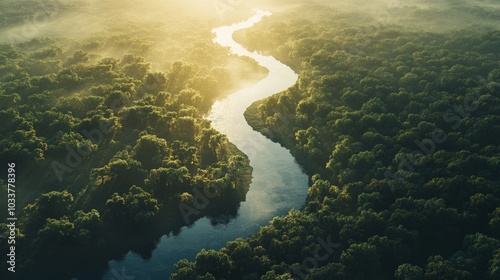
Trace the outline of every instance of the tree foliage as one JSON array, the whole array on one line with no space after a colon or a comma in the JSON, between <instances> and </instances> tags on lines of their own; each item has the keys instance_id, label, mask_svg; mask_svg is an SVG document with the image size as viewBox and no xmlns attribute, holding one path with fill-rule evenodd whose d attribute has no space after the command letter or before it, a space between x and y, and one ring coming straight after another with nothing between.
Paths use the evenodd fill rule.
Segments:
<instances>
[{"instance_id":1,"label":"tree foliage","mask_svg":"<svg viewBox=\"0 0 500 280\"><path fill-rule=\"evenodd\" d=\"M499 109L498 51L492 51L499 43L499 31L495 29L456 29L439 32L425 31L419 28L377 23L363 13L342 14L342 10L317 3L267 18L251 29L238 32L235 37L253 50L269 53L291 66L299 75L298 82L289 89L254 104L246 113L247 119L253 127L287 147L312 176L306 204L301 211L292 211L287 215L275 218L248 239L228 243L219 253L228 255L230 266L229 279L492 279L498 275L499 178L497 160L499 150L497 117ZM431 23L431 7L427 12L414 11L411 16L427 18ZM200 266L201 258L194 264L183 262L183 268ZM398 12L405 14L411 10L401 7Z\"/></svg>"}]
</instances>

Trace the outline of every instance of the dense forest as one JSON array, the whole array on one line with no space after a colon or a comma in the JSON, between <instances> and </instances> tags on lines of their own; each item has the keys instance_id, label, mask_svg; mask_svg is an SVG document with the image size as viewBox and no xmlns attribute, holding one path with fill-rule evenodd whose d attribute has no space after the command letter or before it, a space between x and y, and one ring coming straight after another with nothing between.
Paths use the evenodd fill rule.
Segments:
<instances>
[{"instance_id":1,"label":"dense forest","mask_svg":"<svg viewBox=\"0 0 500 280\"><path fill-rule=\"evenodd\" d=\"M299 73L298 82L287 90L253 104L245 113L246 120L257 131L288 149L308 173L310 183L304 207L274 218L251 237L232 240L221 250L204 249L191 259L178 261L172 274L163 276L172 280L377 279L418 280L500 280L500 8L497 0L375 0L209 0L107 0L0 0L0 123L0 261L5 265L15 250L15 275L2 266L1 279L102 279L112 260L120 260L131 251L147 261L163 237L176 236L205 216L213 228L237 218L241 201L245 201L253 173L249 159L206 119L214 102L265 77L267 71L251 59L228 54L228 50L213 42L212 28L242 20L253 14L252 8L268 9L274 14L249 29L238 31L233 37L250 50L275 57ZM123 271L112 279L140 279Z\"/></svg>"},{"instance_id":2,"label":"dense forest","mask_svg":"<svg viewBox=\"0 0 500 280\"><path fill-rule=\"evenodd\" d=\"M335 4L322 5L316 0L294 10L277 13L248 30L241 31L234 36L248 48L272 55L294 68L300 75L296 85L284 92L252 105L245 114L248 121L255 129L288 148L312 176L306 206L283 217L277 217L250 238L231 241L220 251L202 250L194 261L180 260L171 279L262 279L392 279L405 280L500 279L500 97L500 32L498 28L498 8L493 1L443 1L433 7L430 1L409 1L408 6L395 6L374 18L371 9L363 6L354 11ZM426 6L410 7L418 2Z\"/></svg>"},{"instance_id":3,"label":"dense forest","mask_svg":"<svg viewBox=\"0 0 500 280\"><path fill-rule=\"evenodd\" d=\"M255 62L235 56L228 56L226 50L212 42L211 27L201 20L180 16L174 11L164 11L165 20L132 20L123 12L125 8L108 2L101 6L87 5L89 1L1 1L0 82L0 154L2 197L7 198L7 163L15 163L17 194L16 208L17 226L17 279L67 279L91 267L106 267L106 262L131 250L148 257L159 238L165 234L178 232L180 228L208 215L216 223L221 212L233 217L248 188L251 170L247 158L222 135L212 128L204 117L214 100L249 82L262 78L266 73ZM0 246L3 253L8 251L7 204L1 203ZM82 16L99 18L96 12L113 6L118 12L115 16L101 17L100 25L77 22ZM214 202L202 208L196 200L200 193L208 195ZM134 16L147 16L136 10ZM33 33L23 32L30 27Z\"/></svg>"}]
</instances>

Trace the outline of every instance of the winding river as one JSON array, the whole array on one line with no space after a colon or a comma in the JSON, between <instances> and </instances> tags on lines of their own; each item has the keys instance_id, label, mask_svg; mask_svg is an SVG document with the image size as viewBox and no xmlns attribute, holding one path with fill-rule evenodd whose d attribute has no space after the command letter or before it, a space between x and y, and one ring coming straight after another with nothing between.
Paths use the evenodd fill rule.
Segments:
<instances>
[{"instance_id":1,"label":"winding river","mask_svg":"<svg viewBox=\"0 0 500 280\"><path fill-rule=\"evenodd\" d=\"M293 85L297 79L297 74L291 69L274 58L249 51L232 39L232 35L235 31L251 27L265 16L269 16L270 12L258 11L254 16L243 22L229 26L220 27L213 30L216 36L215 41L221 45L230 48L231 52L241 56L248 56L270 71L268 76L254 85L235 92L214 104L208 118L216 129L227 136L229 140L248 156L253 169L252 182L245 201L240 204L237 217L226 224L212 225L207 217L200 219L190 226L182 228L177 236L163 236L149 259L145 260L131 251L120 260L113 260L108 263L109 268L102 280L113 280L136 279L147 280L166 279L173 271L173 265L180 259L194 260L195 255L203 248L217 250L225 246L227 242L240 237L245 238L257 232L261 226L266 225L273 217L286 214L289 210L301 208L305 201L307 190L308 178L287 149L269 140L251 128L244 118L243 113L253 102L282 91Z\"/></svg>"}]
</instances>

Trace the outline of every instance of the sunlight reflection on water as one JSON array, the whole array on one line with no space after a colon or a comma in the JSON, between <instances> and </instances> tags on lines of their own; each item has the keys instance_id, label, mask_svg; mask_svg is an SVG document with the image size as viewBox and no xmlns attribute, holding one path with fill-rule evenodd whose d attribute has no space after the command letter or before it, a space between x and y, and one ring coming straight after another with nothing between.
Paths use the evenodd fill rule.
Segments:
<instances>
[{"instance_id":1,"label":"sunlight reflection on water","mask_svg":"<svg viewBox=\"0 0 500 280\"><path fill-rule=\"evenodd\" d=\"M145 260L136 254L129 251L122 260L113 260L109 262L110 271L105 273L103 280L115 279L112 271L121 271L125 268L128 275L137 279L165 279L173 270L173 265L179 260L185 258L193 261L197 252L203 248L208 249L221 249L227 242L240 237L246 237L258 231L260 226L266 225L273 217L286 214L291 208L298 209L304 204L307 192L308 180L307 176L287 150L256 132L246 122L243 115L246 108L256 101L287 89L297 81L297 74L291 69L270 56L264 56L254 52L250 52L232 40L232 35L235 31L253 26L265 16L270 16L271 12L257 11L255 15L243 22L214 29L216 37L215 42L231 48L232 53L253 58L262 66L269 69L269 75L259 82L249 87L242 89L215 103L208 117L214 127L222 133L227 135L228 139L247 155L253 168L253 178L245 201L241 203L237 216L228 223L213 226L208 218L204 218L197 221L191 226L182 228L180 234L176 236L163 236L149 259Z\"/></svg>"}]
</instances>

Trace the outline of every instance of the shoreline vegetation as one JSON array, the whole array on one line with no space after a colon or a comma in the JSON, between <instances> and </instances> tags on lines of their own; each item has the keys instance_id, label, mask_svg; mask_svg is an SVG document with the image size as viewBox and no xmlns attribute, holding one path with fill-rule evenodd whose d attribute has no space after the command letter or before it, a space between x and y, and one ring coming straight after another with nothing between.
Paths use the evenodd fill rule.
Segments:
<instances>
[{"instance_id":1,"label":"shoreline vegetation","mask_svg":"<svg viewBox=\"0 0 500 280\"><path fill-rule=\"evenodd\" d=\"M248 50L271 55L299 73L297 84L282 92L251 104L243 116L255 130L290 150L311 178L305 206L273 219L247 239L237 238L218 251L202 249L193 261L181 260L175 264L170 280L321 280L328 279L351 280L500 280L500 15L500 7L496 0L444 0L437 3L426 0L396 1L342 0L337 1L253 0L253 4L273 11L273 15L233 36ZM205 117L214 102L241 87L265 77L267 71L250 59L228 54L228 50L213 42L212 28L250 15L250 1L195 1L161 0L130 1L58 0L0 1L0 196L9 202L0 204L0 260L17 271L1 270L1 279L101 279L109 270L108 263L132 252L147 260L163 235L175 235L202 217L214 225L230 223L247 195L252 177L248 158L223 135L216 131ZM15 184L15 200L8 195Z\"/></svg>"},{"instance_id":2,"label":"shoreline vegetation","mask_svg":"<svg viewBox=\"0 0 500 280\"><path fill-rule=\"evenodd\" d=\"M311 179L306 205L302 209L274 219L250 238L231 241L219 251L201 251L193 262L179 261L170 280L197 279L309 279L410 279L414 280L463 279L493 280L500 277L500 177L497 171L500 158L498 121L500 84L499 59L500 38L497 18L485 17L493 11L476 6L468 16L451 18L445 14L464 14L464 3L454 5L451 0L435 9L423 1L414 1L415 7L396 6L378 18L360 11L354 12L318 1L313 5L274 14L248 30L236 32L235 39L249 49L273 56L291 66L300 75L297 84L283 92L252 104L245 112L246 121L256 130L290 150L299 163L305 167ZM461 20L471 17L476 18L473 25Z\"/></svg>"},{"instance_id":3,"label":"shoreline vegetation","mask_svg":"<svg viewBox=\"0 0 500 280\"><path fill-rule=\"evenodd\" d=\"M0 148L0 162L3 167L12 162L16 163L17 208L16 249L16 273L5 274L10 279L68 279L72 277L95 279L105 272L109 260L119 258L132 251L147 259L162 235L177 235L182 227L191 225L200 218L207 217L213 225L228 223L234 217L249 188L252 170L247 157L224 136L213 129L204 117L214 101L244 85L262 79L267 72L255 63L227 53L225 49L213 43L211 29L201 20L194 21L169 12L167 19L157 18L152 22L126 17L126 13L108 17L102 26L88 25L84 33L58 33L56 26L72 13L71 21L78 21L77 15L94 16L85 12L100 10L95 6L79 6L71 1L58 1L58 6L47 6L47 1L24 1L21 5L43 8L49 13L47 21L38 26L37 36L17 41L0 42L0 117L2 121ZM7 204L0 205L0 250L7 253L9 230L6 223ZM33 17L33 9L2 9L2 17L14 12L16 19ZM7 197L7 167L0 170L1 197ZM208 205L196 205L197 193L211 195ZM2 31L7 32L16 22L2 22ZM181 211L182 204L190 210L187 214ZM51 32L44 34L47 26L51 26Z\"/></svg>"}]
</instances>

